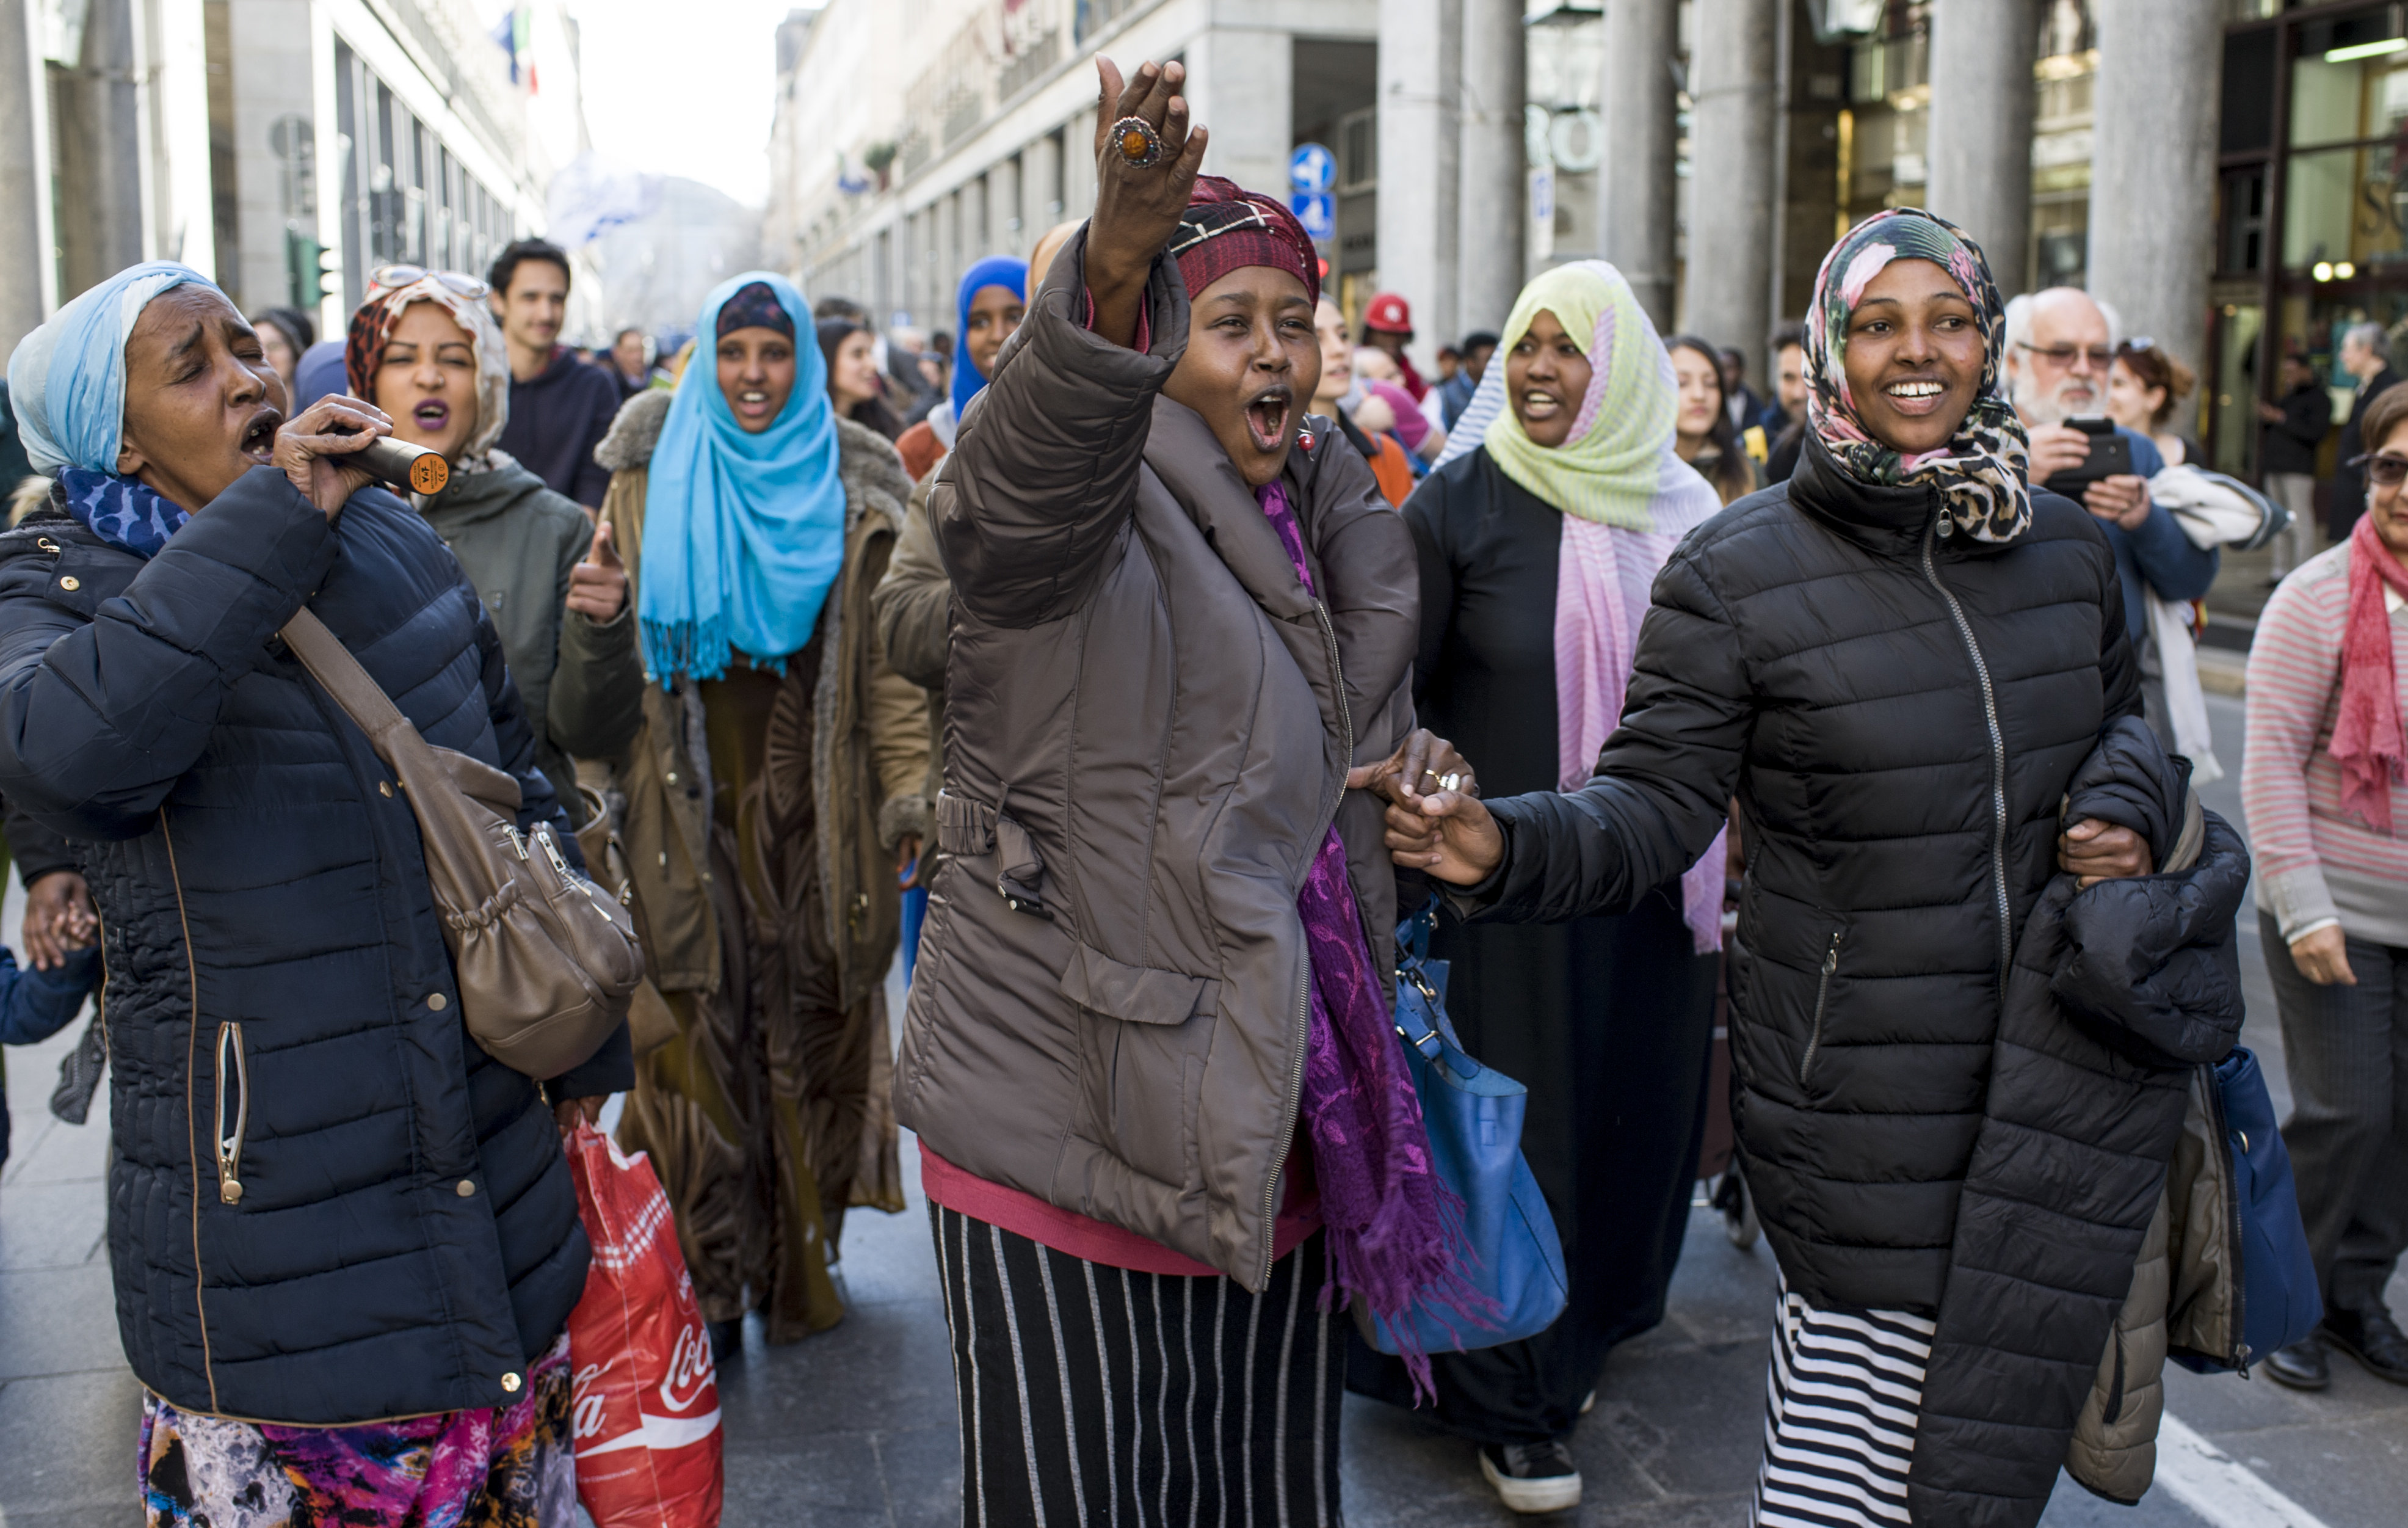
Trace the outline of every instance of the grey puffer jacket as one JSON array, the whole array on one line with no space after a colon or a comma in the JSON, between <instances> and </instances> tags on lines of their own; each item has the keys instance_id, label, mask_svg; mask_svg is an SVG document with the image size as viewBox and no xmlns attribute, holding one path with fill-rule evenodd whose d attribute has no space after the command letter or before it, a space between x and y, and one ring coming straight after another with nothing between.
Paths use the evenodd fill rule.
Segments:
<instances>
[{"instance_id":1,"label":"grey puffer jacket","mask_svg":"<svg viewBox=\"0 0 2408 1528\"><path fill-rule=\"evenodd\" d=\"M967 420L931 500L954 598L938 869L896 1077L897 1114L935 1153L972 1174L1155 1239L1259 1290L1271 1273L1273 1219L1297 1116L1311 967L1295 898L1335 814L1377 962L1392 981L1396 887L1373 799L1343 790L1349 764L1387 757L1412 724L1408 672L1417 636L1417 571L1411 537L1355 451L1326 428L1284 469L1318 597L1300 582L1273 526L1198 414L1158 396L1184 346L1189 309L1175 266L1158 259L1148 288L1152 353L1113 346L1073 319L1084 235L1068 248Z\"/></svg>"}]
</instances>

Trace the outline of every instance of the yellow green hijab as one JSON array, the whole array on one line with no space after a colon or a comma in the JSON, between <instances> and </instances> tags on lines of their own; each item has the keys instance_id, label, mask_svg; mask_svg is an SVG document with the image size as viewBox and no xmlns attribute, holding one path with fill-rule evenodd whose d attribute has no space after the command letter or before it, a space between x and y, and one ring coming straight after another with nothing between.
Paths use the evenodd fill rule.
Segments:
<instances>
[{"instance_id":1,"label":"yellow green hijab","mask_svg":"<svg viewBox=\"0 0 2408 1528\"><path fill-rule=\"evenodd\" d=\"M1609 263L1584 260L1549 269L1525 286L1504 327L1496 359L1450 440L1449 455L1484 444L1503 473L1541 500L1582 520L1630 530L1657 529L1657 495L1693 476L1674 452L1677 393L1669 354L1625 279ZM1592 377L1569 438L1553 449L1531 442L1505 398L1505 363L1541 311L1552 311L1569 335L1587 335Z\"/></svg>"}]
</instances>

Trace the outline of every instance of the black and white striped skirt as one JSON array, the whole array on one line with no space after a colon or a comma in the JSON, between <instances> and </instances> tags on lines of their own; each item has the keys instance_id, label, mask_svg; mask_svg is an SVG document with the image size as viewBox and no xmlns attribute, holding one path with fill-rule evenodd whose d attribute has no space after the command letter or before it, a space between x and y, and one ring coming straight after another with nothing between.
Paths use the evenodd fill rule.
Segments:
<instances>
[{"instance_id":1,"label":"black and white striped skirt","mask_svg":"<svg viewBox=\"0 0 2408 1528\"><path fill-rule=\"evenodd\" d=\"M1343 1314L1320 1308L1326 1272L1325 1237L1318 1233L1275 1264L1269 1290L1256 1297L1230 1278L1143 1274L1083 1261L933 1203L930 1207L951 1333L963 1448L965 1528L1109 1524L1121 1528L1183 1528L1244 1523L1268 1528L1317 1528L1339 1523L1339 1430L1343 1384Z\"/></svg>"},{"instance_id":2,"label":"black and white striped skirt","mask_svg":"<svg viewBox=\"0 0 2408 1528\"><path fill-rule=\"evenodd\" d=\"M1819 1311L1784 1289L1780 1301L1769 1377L1766 1445L1751 1521L1760 1528L1892 1528L1908 1523L1907 1483L1934 1322L1900 1312L1838 1313Z\"/></svg>"}]
</instances>

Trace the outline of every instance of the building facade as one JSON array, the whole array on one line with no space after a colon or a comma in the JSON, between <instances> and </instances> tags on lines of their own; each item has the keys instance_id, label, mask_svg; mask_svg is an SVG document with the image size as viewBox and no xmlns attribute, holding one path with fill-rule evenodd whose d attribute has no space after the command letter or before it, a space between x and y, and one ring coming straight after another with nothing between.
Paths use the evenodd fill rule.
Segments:
<instances>
[{"instance_id":1,"label":"building facade","mask_svg":"<svg viewBox=\"0 0 2408 1528\"><path fill-rule=\"evenodd\" d=\"M583 143L575 26L559 0L514 6L497 30L470 0L0 0L0 345L10 346L64 301L125 266L150 258L178 259L213 277L245 310L291 305L314 313L322 335L337 337L376 266L394 260L478 272L503 243L543 225L543 189L552 168Z\"/></svg>"}]
</instances>

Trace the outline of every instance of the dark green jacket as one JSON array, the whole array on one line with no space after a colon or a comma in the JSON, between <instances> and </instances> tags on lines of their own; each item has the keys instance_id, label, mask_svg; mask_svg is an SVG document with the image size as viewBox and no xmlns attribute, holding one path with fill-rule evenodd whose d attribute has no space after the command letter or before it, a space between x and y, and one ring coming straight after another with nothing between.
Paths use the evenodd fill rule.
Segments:
<instances>
[{"instance_id":1,"label":"dark green jacket","mask_svg":"<svg viewBox=\"0 0 2408 1528\"><path fill-rule=\"evenodd\" d=\"M448 486L436 496L414 496L413 501L465 569L500 634L508 664L536 733L537 761L574 819L582 819L574 762L554 740L553 710L575 693L590 712L598 697L617 697L630 731L639 713L642 677L631 606L607 625L565 611L573 569L587 555L595 527L583 510L504 454L495 451L491 470L454 473Z\"/></svg>"}]
</instances>

